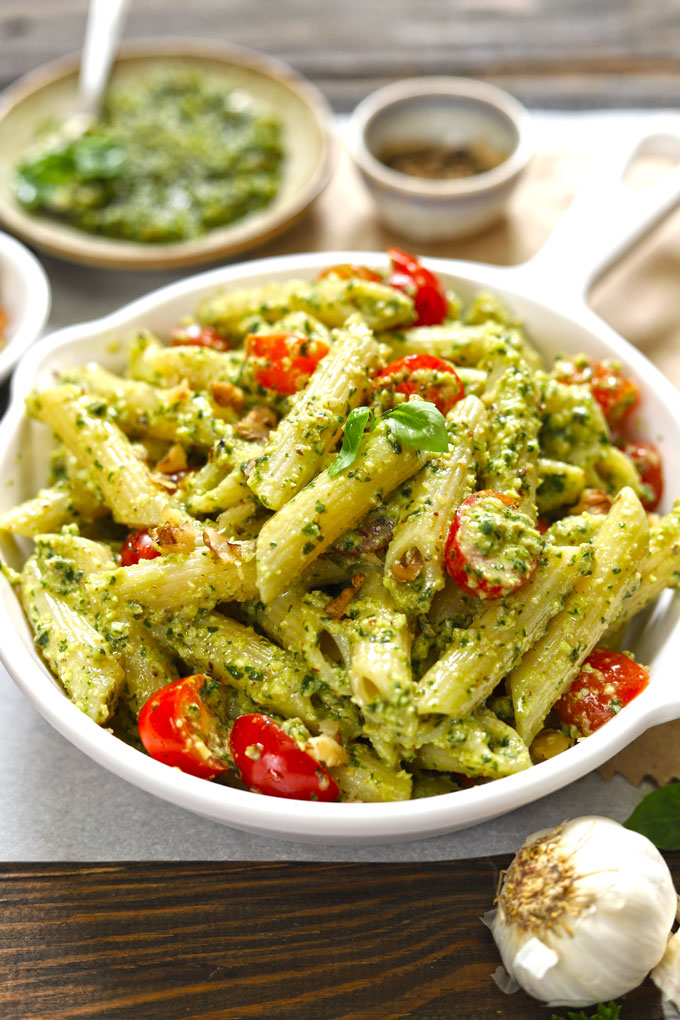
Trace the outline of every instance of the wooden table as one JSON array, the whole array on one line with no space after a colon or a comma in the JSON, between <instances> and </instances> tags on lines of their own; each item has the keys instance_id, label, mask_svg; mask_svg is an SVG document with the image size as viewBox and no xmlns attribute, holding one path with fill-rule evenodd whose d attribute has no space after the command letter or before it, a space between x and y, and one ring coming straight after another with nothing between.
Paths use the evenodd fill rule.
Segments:
<instances>
[{"instance_id":1,"label":"wooden table","mask_svg":"<svg viewBox=\"0 0 680 1020\"><path fill-rule=\"evenodd\" d=\"M249 1017L283 1020L392 1020L400 1018L475 1020L539 1020L549 1013L522 993L507 998L491 980L499 955L480 917L492 904L499 872L510 860L497 857L437 864L158 864L0 864L0 1017L4 1020L239 1020ZM207 36L260 49L288 61L323 90L336 111L348 111L373 88L400 77L433 73L475 75L507 87L532 108L672 107L680 93L680 1L605 0L564 4L561 0L372 0L346 0L337 4L315 0L136 0L128 25L128 37L168 34ZM0 9L0 87L41 63L81 46L86 0L4 0ZM622 1020L661 1020L660 996L649 982L624 999ZM680 854L668 854L676 884L680 879Z\"/></svg>"},{"instance_id":2,"label":"wooden table","mask_svg":"<svg viewBox=\"0 0 680 1020\"><path fill-rule=\"evenodd\" d=\"M259 1016L265 1020L488 1020L547 1020L550 1012L520 991L510 997L500 992L490 977L500 962L491 935L479 918L492 904L500 869L508 867L509 857L447 863L374 865L358 864L248 864L6 865L0 869L0 1016L5 1020L238 1020ZM622 1020L662 1020L658 990L649 981L623 999ZM668 857L677 884L680 879L680 853Z\"/></svg>"}]
</instances>

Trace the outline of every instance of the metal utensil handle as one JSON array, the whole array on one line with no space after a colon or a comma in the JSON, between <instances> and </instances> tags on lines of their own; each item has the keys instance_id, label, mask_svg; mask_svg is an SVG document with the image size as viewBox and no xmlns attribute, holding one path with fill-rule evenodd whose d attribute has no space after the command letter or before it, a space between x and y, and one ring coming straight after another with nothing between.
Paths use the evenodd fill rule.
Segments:
<instances>
[{"instance_id":1,"label":"metal utensil handle","mask_svg":"<svg viewBox=\"0 0 680 1020\"><path fill-rule=\"evenodd\" d=\"M526 263L512 268L513 282L519 282L526 275L534 294L541 292L546 300L563 304L567 301L583 300L594 281L621 258L631 247L652 229L680 202L680 165L647 187L633 188L623 183L626 170L641 149L652 144L672 147L680 156L680 124L676 124L678 132L657 131L618 147L598 166L592 176L578 192L541 250Z\"/></svg>"},{"instance_id":2,"label":"metal utensil handle","mask_svg":"<svg viewBox=\"0 0 680 1020\"><path fill-rule=\"evenodd\" d=\"M130 0L90 0L79 78L79 105L81 112L94 117L99 113L101 101L108 82L114 58L117 52Z\"/></svg>"}]
</instances>

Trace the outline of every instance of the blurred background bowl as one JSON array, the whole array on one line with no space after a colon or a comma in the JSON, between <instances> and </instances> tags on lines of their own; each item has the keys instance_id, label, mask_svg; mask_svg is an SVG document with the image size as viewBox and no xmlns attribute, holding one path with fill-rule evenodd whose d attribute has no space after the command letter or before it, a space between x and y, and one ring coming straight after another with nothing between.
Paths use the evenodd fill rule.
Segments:
<instances>
[{"instance_id":1,"label":"blurred background bowl","mask_svg":"<svg viewBox=\"0 0 680 1020\"><path fill-rule=\"evenodd\" d=\"M374 201L378 215L388 227L417 242L455 239L479 231L501 216L506 203L532 154L530 116L519 102L503 90L481 81L454 77L425 77L403 80L375 91L357 106L349 122L349 144L352 157ZM396 169L394 165L419 164L419 173L426 169L427 153L449 156L448 163L464 164L467 176L438 177L422 176ZM472 165L480 167L477 172L469 172Z\"/></svg>"},{"instance_id":2,"label":"blurred background bowl","mask_svg":"<svg viewBox=\"0 0 680 1020\"><path fill-rule=\"evenodd\" d=\"M19 241L0 231L0 317L3 321L2 337L0 341L0 383L10 374L14 366L27 349L42 333L48 317L51 301L51 291L45 272L36 258Z\"/></svg>"},{"instance_id":3,"label":"blurred background bowl","mask_svg":"<svg viewBox=\"0 0 680 1020\"><path fill-rule=\"evenodd\" d=\"M142 40L124 45L113 67L112 82L132 83L157 64L177 68L196 68L224 80L225 88L241 88L272 111L282 123L285 160L280 190L269 206L195 239L163 243L141 243L85 233L69 224L21 209L12 192L13 171L45 122L66 117L76 110L79 54L46 64L20 79L0 96L0 220L15 235L42 250L74 262L107 268L164 269L202 264L243 252L275 237L300 219L325 187L332 167L330 108L320 92L285 63L245 48L195 39L160 38Z\"/></svg>"}]
</instances>

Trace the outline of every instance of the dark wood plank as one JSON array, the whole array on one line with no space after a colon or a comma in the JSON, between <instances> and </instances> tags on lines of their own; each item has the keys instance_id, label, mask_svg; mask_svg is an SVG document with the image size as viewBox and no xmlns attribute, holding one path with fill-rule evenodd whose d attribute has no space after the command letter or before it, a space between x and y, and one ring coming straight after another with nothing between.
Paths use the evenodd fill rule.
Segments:
<instances>
[{"instance_id":1,"label":"dark wood plank","mask_svg":"<svg viewBox=\"0 0 680 1020\"><path fill-rule=\"evenodd\" d=\"M162 34L204 37L248 46L283 58L318 84L338 110L348 110L374 87L399 77L429 74L460 74L484 77L506 86L531 106L555 107L675 106L680 82L680 1L616 0L596 3L586 0L510 0L418 0L343 0L342 4L303 0L204 0L199 5L181 0L134 0L126 32L128 38ZM45 61L80 48L88 0L4 0L0 6L0 85Z\"/></svg>"},{"instance_id":2,"label":"dark wood plank","mask_svg":"<svg viewBox=\"0 0 680 1020\"><path fill-rule=\"evenodd\" d=\"M546 1009L522 993L502 995L490 978L499 961L491 935L479 919L492 903L500 869L508 865L508 857L446 863L411 864L205 863L56 864L2 865L0 869L0 1014L4 1020L237 1020L258 1016L271 1020L395 1020L406 1016L420 1020L487 1020L499 1015L508 1020L546 1020ZM658 991L648 982L625 998L622 1020L662 1020ZM667 855L676 883L680 878L680 853Z\"/></svg>"}]
</instances>

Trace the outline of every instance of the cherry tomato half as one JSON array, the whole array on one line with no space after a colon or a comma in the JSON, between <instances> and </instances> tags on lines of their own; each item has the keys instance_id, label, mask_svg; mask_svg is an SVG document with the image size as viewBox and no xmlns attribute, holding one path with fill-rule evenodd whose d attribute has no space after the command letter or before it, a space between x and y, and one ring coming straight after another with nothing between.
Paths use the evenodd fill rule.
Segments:
<instances>
[{"instance_id":1,"label":"cherry tomato half","mask_svg":"<svg viewBox=\"0 0 680 1020\"><path fill-rule=\"evenodd\" d=\"M415 394L424 400L435 404L444 416L465 394L463 385L453 366L440 358L425 354L413 354L393 361L377 374L374 384L374 389L390 388L408 397Z\"/></svg>"},{"instance_id":2,"label":"cherry tomato half","mask_svg":"<svg viewBox=\"0 0 680 1020\"><path fill-rule=\"evenodd\" d=\"M235 763L244 781L251 790L272 796L302 800L333 801L338 798L339 791L335 782L325 769L310 755L299 747L292 737L267 716L260 714L250 714L238 718L233 726L230 737L230 745Z\"/></svg>"},{"instance_id":3,"label":"cherry tomato half","mask_svg":"<svg viewBox=\"0 0 680 1020\"><path fill-rule=\"evenodd\" d=\"M539 516L536 522L536 528L540 535L544 535L548 530L550 526L550 522L546 518Z\"/></svg>"},{"instance_id":4,"label":"cherry tomato half","mask_svg":"<svg viewBox=\"0 0 680 1020\"><path fill-rule=\"evenodd\" d=\"M245 355L254 365L254 373L256 382L266 389L273 390L282 395L291 395L304 387L320 361L329 351L328 345L323 341L289 333L265 334L249 334L245 340Z\"/></svg>"},{"instance_id":5,"label":"cherry tomato half","mask_svg":"<svg viewBox=\"0 0 680 1020\"><path fill-rule=\"evenodd\" d=\"M458 507L451 525L445 550L446 567L453 580L467 593L482 599L495 599L505 596L527 582L536 568L542 545L540 534L529 517L520 510L516 499L509 495L489 490L481 490L471 495Z\"/></svg>"},{"instance_id":6,"label":"cherry tomato half","mask_svg":"<svg viewBox=\"0 0 680 1020\"><path fill-rule=\"evenodd\" d=\"M332 275L342 279L347 279L358 278L366 281L383 283L384 279L379 273L365 266L346 263L331 266L321 271L318 275L319 280Z\"/></svg>"},{"instance_id":7,"label":"cherry tomato half","mask_svg":"<svg viewBox=\"0 0 680 1020\"><path fill-rule=\"evenodd\" d=\"M182 346L186 345L210 348L219 351L226 351L230 349L230 344L227 338L218 332L215 328L197 323L191 323L187 325L179 325L173 330L171 340L173 346Z\"/></svg>"},{"instance_id":8,"label":"cherry tomato half","mask_svg":"<svg viewBox=\"0 0 680 1020\"><path fill-rule=\"evenodd\" d=\"M387 253L391 260L392 268L388 281L389 285L406 293L413 299L417 317L412 325L435 325L445 321L448 309L448 303L444 286L436 275L422 265L416 257L396 248L389 248Z\"/></svg>"},{"instance_id":9,"label":"cherry tomato half","mask_svg":"<svg viewBox=\"0 0 680 1020\"><path fill-rule=\"evenodd\" d=\"M156 547L152 539L147 530L138 530L130 533L125 540L120 550L120 564L125 567L133 565L143 559L150 560L162 555Z\"/></svg>"},{"instance_id":10,"label":"cherry tomato half","mask_svg":"<svg viewBox=\"0 0 680 1020\"><path fill-rule=\"evenodd\" d=\"M562 723L575 726L586 737L606 723L646 687L649 681L649 672L624 653L597 647L585 660L581 672L555 706L555 710Z\"/></svg>"},{"instance_id":11,"label":"cherry tomato half","mask_svg":"<svg viewBox=\"0 0 680 1020\"><path fill-rule=\"evenodd\" d=\"M210 779L229 769L227 749L228 740L226 727L211 708L211 689L220 693L221 689L211 677L197 674L174 681L157 691L144 705L139 715L138 726L141 740L149 755L159 761L200 778Z\"/></svg>"},{"instance_id":12,"label":"cherry tomato half","mask_svg":"<svg viewBox=\"0 0 680 1020\"><path fill-rule=\"evenodd\" d=\"M624 453L633 461L643 484L643 492L641 496L641 501L644 508L649 511L655 510L660 503L664 488L663 467L660 453L657 447L651 442L640 440L624 440L619 444Z\"/></svg>"},{"instance_id":13,"label":"cherry tomato half","mask_svg":"<svg viewBox=\"0 0 680 1020\"><path fill-rule=\"evenodd\" d=\"M639 391L637 385L623 375L618 368L594 360L582 355L568 362L568 368L558 376L563 383L587 385L601 408L607 421L611 425L617 424L632 411L639 401Z\"/></svg>"}]
</instances>

